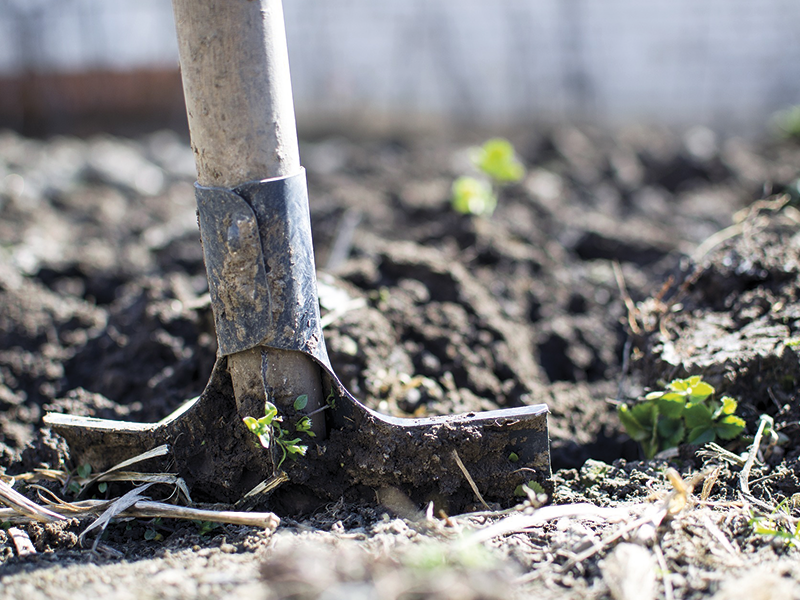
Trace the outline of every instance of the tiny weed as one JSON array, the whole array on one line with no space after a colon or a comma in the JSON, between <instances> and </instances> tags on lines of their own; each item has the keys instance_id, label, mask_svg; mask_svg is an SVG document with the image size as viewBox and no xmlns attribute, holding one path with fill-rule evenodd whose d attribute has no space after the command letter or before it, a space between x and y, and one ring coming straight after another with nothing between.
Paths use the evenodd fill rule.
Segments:
<instances>
[{"instance_id":1,"label":"tiny weed","mask_svg":"<svg viewBox=\"0 0 800 600\"><path fill-rule=\"evenodd\" d=\"M195 521L198 527L198 534L202 537L209 534L220 526L220 524L215 522L209 521Z\"/></svg>"},{"instance_id":2,"label":"tiny weed","mask_svg":"<svg viewBox=\"0 0 800 600\"><path fill-rule=\"evenodd\" d=\"M725 396L718 400L712 399L715 391L711 385L702 381L702 376L694 376L686 379L678 379L669 383L664 390L648 393L644 400L630 406L624 403L619 406L618 415L628 434L642 445L646 458L653 458L658 452L677 446L682 443L703 444L719 439L730 440L740 435L744 429L746 423L734 414L738 404L733 398Z\"/></svg>"},{"instance_id":3,"label":"tiny weed","mask_svg":"<svg viewBox=\"0 0 800 600\"><path fill-rule=\"evenodd\" d=\"M332 388L331 390L325 401L328 407L332 410L334 410L336 406L336 397Z\"/></svg>"},{"instance_id":4,"label":"tiny weed","mask_svg":"<svg viewBox=\"0 0 800 600\"><path fill-rule=\"evenodd\" d=\"M508 140L501 138L493 138L484 143L484 145L476 150L473 157L473 161L477 167L494 181L500 183L518 182L524 175L524 168L515 153L514 147Z\"/></svg>"},{"instance_id":5,"label":"tiny weed","mask_svg":"<svg viewBox=\"0 0 800 600\"><path fill-rule=\"evenodd\" d=\"M278 413L277 407L268 400L265 404L265 415L258 419L249 416L242 419L249 430L256 436L263 447L269 450L274 442L281 452L281 457L276 466L276 471L280 469L287 456L294 459L298 456L305 456L309 446L301 444L301 438L288 439L289 431L281 426L283 419ZM310 429L312 422L308 416L304 416L294 425L295 432L305 433L311 437L316 436ZM305 407L308 401L307 395L301 395L294 402L295 409L300 410Z\"/></svg>"},{"instance_id":6,"label":"tiny weed","mask_svg":"<svg viewBox=\"0 0 800 600\"><path fill-rule=\"evenodd\" d=\"M767 536L777 539L783 540L785 544L794 547L800 546L800 522L793 526L791 516L792 508L800 504L800 494L795 494L791 497L785 499L778 504L771 515L762 517L753 516L749 522L755 534L760 535Z\"/></svg>"},{"instance_id":7,"label":"tiny weed","mask_svg":"<svg viewBox=\"0 0 800 600\"><path fill-rule=\"evenodd\" d=\"M497 198L490 183L470 176L463 176L456 179L452 186L452 205L455 210L461 214L484 215L491 215L495 210L497 203Z\"/></svg>"},{"instance_id":8,"label":"tiny weed","mask_svg":"<svg viewBox=\"0 0 800 600\"><path fill-rule=\"evenodd\" d=\"M451 202L454 210L462 214L481 215L490 216L494 211L497 204L497 186L518 181L524 176L524 167L518 158L511 143L503 138L493 138L484 143L481 147L472 149L472 161L475 166L486 179L467 176L458 177L453 183Z\"/></svg>"},{"instance_id":9,"label":"tiny weed","mask_svg":"<svg viewBox=\"0 0 800 600\"><path fill-rule=\"evenodd\" d=\"M772 118L773 126L781 137L792 139L800 139L800 105L795 105L777 112Z\"/></svg>"},{"instance_id":10,"label":"tiny weed","mask_svg":"<svg viewBox=\"0 0 800 600\"><path fill-rule=\"evenodd\" d=\"M147 528L144 533L144 539L148 541L160 541L164 539L163 535L157 531L157 528L161 526L162 521L160 517L156 517Z\"/></svg>"},{"instance_id":11,"label":"tiny weed","mask_svg":"<svg viewBox=\"0 0 800 600\"><path fill-rule=\"evenodd\" d=\"M523 485L518 485L514 491L514 495L520 497L525 497L529 495L524 488L526 487L533 491L536 495L547 494L544 488L538 481L532 480Z\"/></svg>"},{"instance_id":12,"label":"tiny weed","mask_svg":"<svg viewBox=\"0 0 800 600\"><path fill-rule=\"evenodd\" d=\"M92 471L91 464L81 464L77 469L77 475L82 478L85 479L89 477Z\"/></svg>"},{"instance_id":13,"label":"tiny weed","mask_svg":"<svg viewBox=\"0 0 800 600\"><path fill-rule=\"evenodd\" d=\"M295 410L299 411L304 409L308 403L308 395L303 394L297 397L293 404Z\"/></svg>"},{"instance_id":14,"label":"tiny weed","mask_svg":"<svg viewBox=\"0 0 800 600\"><path fill-rule=\"evenodd\" d=\"M98 490L101 494L106 492L108 488L108 484L106 482L102 482L98 484Z\"/></svg>"}]
</instances>

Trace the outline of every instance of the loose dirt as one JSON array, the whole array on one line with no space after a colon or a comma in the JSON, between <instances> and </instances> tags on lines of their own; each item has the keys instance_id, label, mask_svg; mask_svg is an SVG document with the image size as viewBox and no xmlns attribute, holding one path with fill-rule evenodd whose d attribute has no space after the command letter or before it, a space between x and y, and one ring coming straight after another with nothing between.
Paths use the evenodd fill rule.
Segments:
<instances>
[{"instance_id":1,"label":"loose dirt","mask_svg":"<svg viewBox=\"0 0 800 600\"><path fill-rule=\"evenodd\" d=\"M275 534L255 528L163 520L122 520L110 526L95 553L78 542L89 520L56 525L20 525L37 552L21 557L7 525L0 529L0 595L32 598L216 598L234 595L245 598L671 598L800 597L795 537L765 534L769 528L793 533L798 521L792 498L800 491L798 380L800 373L800 273L797 200L800 146L787 142L752 143L695 128L682 135L646 128L606 133L563 127L544 132L521 128L510 137L527 167L525 180L502 190L498 209L490 219L458 215L449 206L450 184L469 169L469 147L484 140L480 134L355 140L336 137L308 140L300 149L309 177L313 231L326 339L334 370L353 394L374 409L397 416L420 416L548 403L555 488L548 507L529 499L517 511L439 515L397 498L357 503L338 501L300 511L265 501L258 509L279 511L283 522ZM5 479L43 467L77 470L62 439L40 427L44 411L148 422L159 420L202 391L215 361L216 344L194 208L192 158L187 141L168 131L134 139L109 138L30 140L7 132L0 135L0 467ZM702 374L719 392L736 396L749 436L725 445L731 454L688 446L648 462L620 428L615 406L671 379ZM765 447L744 478L743 460L762 413L773 416L781 444ZM129 489L114 483L97 496L114 497ZM72 492L50 482L49 489L69 500ZM16 485L35 500L37 489Z\"/></svg>"}]
</instances>

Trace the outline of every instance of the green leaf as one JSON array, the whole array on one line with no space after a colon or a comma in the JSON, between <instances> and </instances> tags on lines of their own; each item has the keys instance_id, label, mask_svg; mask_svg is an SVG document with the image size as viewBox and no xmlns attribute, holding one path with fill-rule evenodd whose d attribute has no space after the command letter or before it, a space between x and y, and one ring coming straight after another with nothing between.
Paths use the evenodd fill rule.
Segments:
<instances>
[{"instance_id":1,"label":"green leaf","mask_svg":"<svg viewBox=\"0 0 800 600\"><path fill-rule=\"evenodd\" d=\"M670 437L664 438L662 445L663 449L674 448L680 445L683 441L685 437L685 428L681 422L680 428Z\"/></svg>"},{"instance_id":2,"label":"green leaf","mask_svg":"<svg viewBox=\"0 0 800 600\"><path fill-rule=\"evenodd\" d=\"M243 417L243 421L247 427L251 432L256 433L259 428L259 422L254 418L250 416Z\"/></svg>"},{"instance_id":3,"label":"green leaf","mask_svg":"<svg viewBox=\"0 0 800 600\"><path fill-rule=\"evenodd\" d=\"M508 140L501 138L493 138L484 143L482 147L475 152L474 161L477 167L491 178L499 182L517 182L524 176L524 168L515 153L513 146Z\"/></svg>"},{"instance_id":4,"label":"green leaf","mask_svg":"<svg viewBox=\"0 0 800 600\"><path fill-rule=\"evenodd\" d=\"M303 410L307 406L308 402L308 395L304 394L297 397L294 403L294 409L298 411Z\"/></svg>"},{"instance_id":5,"label":"green leaf","mask_svg":"<svg viewBox=\"0 0 800 600\"><path fill-rule=\"evenodd\" d=\"M309 447L298 443L302 440L298 439L293 440L286 443L283 446L289 455L298 455L305 456L305 455Z\"/></svg>"},{"instance_id":6,"label":"green leaf","mask_svg":"<svg viewBox=\"0 0 800 600\"><path fill-rule=\"evenodd\" d=\"M108 488L108 484L106 482L102 482L98 484L98 490L101 494L106 492Z\"/></svg>"},{"instance_id":7,"label":"green leaf","mask_svg":"<svg viewBox=\"0 0 800 600\"><path fill-rule=\"evenodd\" d=\"M647 459L651 459L658 453L659 449L657 442L651 439L641 441L642 448Z\"/></svg>"},{"instance_id":8,"label":"green leaf","mask_svg":"<svg viewBox=\"0 0 800 600\"><path fill-rule=\"evenodd\" d=\"M698 382L697 384L692 386L690 390L689 401L694 403L702 401L714 394L714 388L706 382Z\"/></svg>"},{"instance_id":9,"label":"green leaf","mask_svg":"<svg viewBox=\"0 0 800 600\"><path fill-rule=\"evenodd\" d=\"M265 405L265 416L258 420L262 421L266 420L269 425L277 416L278 412L277 407L272 403L266 400Z\"/></svg>"},{"instance_id":10,"label":"green leaf","mask_svg":"<svg viewBox=\"0 0 800 600\"><path fill-rule=\"evenodd\" d=\"M687 379L677 379L670 382L667 386L668 389L678 392L688 392L692 385L692 377Z\"/></svg>"},{"instance_id":11,"label":"green leaf","mask_svg":"<svg viewBox=\"0 0 800 600\"><path fill-rule=\"evenodd\" d=\"M686 426L691 429L699 427L709 427L712 422L712 413L708 406L701 404L692 404L687 406L684 412L684 418Z\"/></svg>"},{"instance_id":12,"label":"green leaf","mask_svg":"<svg viewBox=\"0 0 800 600\"><path fill-rule=\"evenodd\" d=\"M90 464L82 464L77 468L77 472L78 476L84 479L89 477L91 473L92 469Z\"/></svg>"},{"instance_id":13,"label":"green leaf","mask_svg":"<svg viewBox=\"0 0 800 600\"><path fill-rule=\"evenodd\" d=\"M670 391L662 393L660 399L663 400L675 402L679 401L685 405L688 393L686 392L680 392Z\"/></svg>"},{"instance_id":14,"label":"green leaf","mask_svg":"<svg viewBox=\"0 0 800 600\"><path fill-rule=\"evenodd\" d=\"M739 417L732 415L727 415L714 424L714 430L719 437L725 440L731 440L741 434L745 427L745 421Z\"/></svg>"},{"instance_id":15,"label":"green leaf","mask_svg":"<svg viewBox=\"0 0 800 600\"><path fill-rule=\"evenodd\" d=\"M514 463L519 461L519 456L516 452L511 452L508 458L510 462Z\"/></svg>"},{"instance_id":16,"label":"green leaf","mask_svg":"<svg viewBox=\"0 0 800 600\"><path fill-rule=\"evenodd\" d=\"M634 415L632 410L625 404L621 404L618 409L618 415L621 423L630 437L636 441L641 442L649 438L651 432L651 428L639 422L639 421Z\"/></svg>"},{"instance_id":17,"label":"green leaf","mask_svg":"<svg viewBox=\"0 0 800 600\"><path fill-rule=\"evenodd\" d=\"M660 418L658 424L658 435L661 440L660 449L666 449L676 447L682 442L685 434L685 428L682 420L678 419Z\"/></svg>"},{"instance_id":18,"label":"green leaf","mask_svg":"<svg viewBox=\"0 0 800 600\"><path fill-rule=\"evenodd\" d=\"M494 212L497 203L497 199L489 183L472 177L463 176L458 178L453 182L452 189L452 198L451 202L454 210L462 214L483 215L489 216Z\"/></svg>"},{"instance_id":19,"label":"green leaf","mask_svg":"<svg viewBox=\"0 0 800 600\"><path fill-rule=\"evenodd\" d=\"M714 441L715 437L715 431L712 425L705 425L693 428L689 433L687 440L688 444L694 444L698 445L708 443Z\"/></svg>"},{"instance_id":20,"label":"green leaf","mask_svg":"<svg viewBox=\"0 0 800 600\"><path fill-rule=\"evenodd\" d=\"M686 402L684 398L679 396L676 394L666 394L656 401L658 408L659 414L663 415L669 418L677 419L681 417L686 406Z\"/></svg>"},{"instance_id":21,"label":"green leaf","mask_svg":"<svg viewBox=\"0 0 800 600\"><path fill-rule=\"evenodd\" d=\"M534 480L530 480L526 485L537 494L544 494L547 492L542 485L538 482Z\"/></svg>"}]
</instances>

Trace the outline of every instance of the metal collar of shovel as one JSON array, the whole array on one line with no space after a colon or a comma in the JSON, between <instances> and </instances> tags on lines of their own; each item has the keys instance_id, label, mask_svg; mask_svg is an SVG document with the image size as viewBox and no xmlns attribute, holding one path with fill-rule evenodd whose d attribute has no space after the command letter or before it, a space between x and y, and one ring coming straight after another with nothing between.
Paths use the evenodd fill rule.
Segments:
<instances>
[{"instance_id":1,"label":"metal collar of shovel","mask_svg":"<svg viewBox=\"0 0 800 600\"><path fill-rule=\"evenodd\" d=\"M295 176L249 183L230 189L196 186L199 220L220 350L212 376L201 396L158 424L139 424L48 413L44 421L67 440L74 459L101 469L165 443L170 445L169 464L160 465L182 476L197 496L232 503L275 474L276 461L254 438L242 421L242 407L237 408L226 364L227 355L262 346L303 352L323 368L323 390L334 401L319 414L325 419L325 435L310 441L306 456L283 463L290 480L279 503L287 510L313 506L313 498L323 502L340 498L373 501L382 489L395 489L418 504L431 500L453 513L475 503L475 495L458 464L459 459L486 500L509 504L517 486L534 479L546 486L550 475L547 406L539 405L431 418L395 418L370 410L349 394L332 370L323 339L319 314L305 176L303 171Z\"/></svg>"}]
</instances>

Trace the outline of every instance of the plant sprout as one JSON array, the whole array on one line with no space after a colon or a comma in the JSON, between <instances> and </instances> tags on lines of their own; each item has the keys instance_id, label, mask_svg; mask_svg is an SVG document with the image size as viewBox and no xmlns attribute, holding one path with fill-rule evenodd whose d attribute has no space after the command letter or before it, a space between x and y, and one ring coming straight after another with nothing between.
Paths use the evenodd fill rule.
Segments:
<instances>
[{"instance_id":1,"label":"plant sprout","mask_svg":"<svg viewBox=\"0 0 800 600\"><path fill-rule=\"evenodd\" d=\"M283 419L278 413L277 407L268 400L265 404L265 413L263 417L256 419L250 416L244 417L243 421L249 430L254 434L265 449L270 449L274 442L281 451L281 457L276 466L276 471L280 469L287 456L294 459L298 456L305 456L309 446L301 444L301 437L289 439L289 431L281 427ZM304 433L311 437L316 437L310 429L312 424L310 417L304 416L294 425L295 433ZM293 405L296 410L302 410L308 403L308 395L301 395L295 400Z\"/></svg>"},{"instance_id":2,"label":"plant sprout","mask_svg":"<svg viewBox=\"0 0 800 600\"><path fill-rule=\"evenodd\" d=\"M500 185L519 181L524 176L524 167L516 155L513 146L509 141L502 138L493 138L484 143L481 147L472 149L472 163L484 177L480 178L465 176L457 178L452 184L452 207L461 214L484 215L491 215L497 206L497 192L495 188Z\"/></svg>"},{"instance_id":3,"label":"plant sprout","mask_svg":"<svg viewBox=\"0 0 800 600\"><path fill-rule=\"evenodd\" d=\"M718 401L713 399L715 388L703 381L701 376L693 376L686 379L677 379L668 384L664 390L652 392L646 395L644 400L630 406L624 403L619 406L618 413L620 420L631 438L641 443L647 459L653 458L658 452L677 446L682 443L703 444L719 439L728 440L736 438L744 430L745 422L734 414L738 404L732 397L724 396Z\"/></svg>"}]
</instances>

